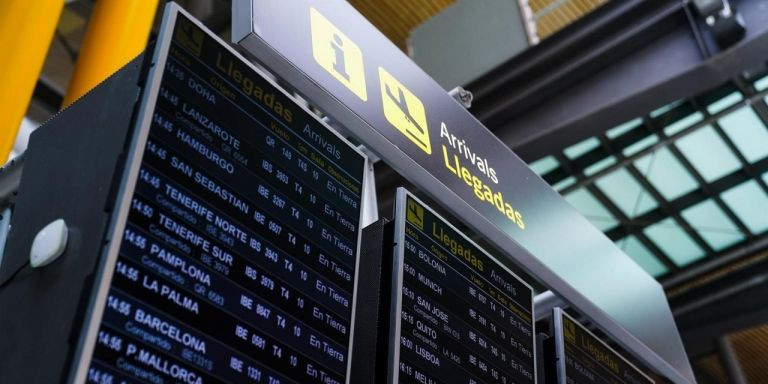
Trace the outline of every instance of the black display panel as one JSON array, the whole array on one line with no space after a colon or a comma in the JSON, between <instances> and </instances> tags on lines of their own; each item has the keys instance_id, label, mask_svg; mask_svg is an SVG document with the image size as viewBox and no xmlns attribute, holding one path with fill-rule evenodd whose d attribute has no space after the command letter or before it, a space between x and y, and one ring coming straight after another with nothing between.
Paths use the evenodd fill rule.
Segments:
<instances>
[{"instance_id":1,"label":"black display panel","mask_svg":"<svg viewBox=\"0 0 768 384\"><path fill-rule=\"evenodd\" d=\"M88 364L86 383L343 383L348 381L355 293L365 157L198 23L171 4L168 8L150 80L151 103L142 107L149 128L142 157L135 164L136 182L125 187L127 219L115 226L120 236L119 254L108 272L105 297L90 355L83 357Z\"/></svg>"},{"instance_id":2,"label":"black display panel","mask_svg":"<svg viewBox=\"0 0 768 384\"><path fill-rule=\"evenodd\" d=\"M398 192L395 221L395 242L392 302L393 307L390 332L389 383L444 383L469 384L492 383L535 383L536 377L533 312L533 291L531 287L445 220L401 188Z\"/></svg>"},{"instance_id":3,"label":"black display panel","mask_svg":"<svg viewBox=\"0 0 768 384\"><path fill-rule=\"evenodd\" d=\"M557 384L651 384L655 382L578 322L572 318L560 308L555 308L553 313L555 340L555 354L557 377Z\"/></svg>"}]
</instances>

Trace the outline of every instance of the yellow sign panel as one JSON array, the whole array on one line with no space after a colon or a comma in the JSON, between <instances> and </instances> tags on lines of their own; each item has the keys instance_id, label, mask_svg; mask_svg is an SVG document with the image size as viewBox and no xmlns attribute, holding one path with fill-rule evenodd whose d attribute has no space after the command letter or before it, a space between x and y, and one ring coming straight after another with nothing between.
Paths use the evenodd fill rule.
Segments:
<instances>
[{"instance_id":1,"label":"yellow sign panel","mask_svg":"<svg viewBox=\"0 0 768 384\"><path fill-rule=\"evenodd\" d=\"M383 108L386 119L399 131L407 137L427 154L431 154L431 147L427 123L426 113L423 103L408 89L384 68L379 67L379 75Z\"/></svg>"},{"instance_id":2,"label":"yellow sign panel","mask_svg":"<svg viewBox=\"0 0 768 384\"><path fill-rule=\"evenodd\" d=\"M564 336L565 340L573 344L577 343L576 342L576 325L570 321L564 318L563 321L563 328Z\"/></svg>"},{"instance_id":3,"label":"yellow sign panel","mask_svg":"<svg viewBox=\"0 0 768 384\"><path fill-rule=\"evenodd\" d=\"M313 57L318 64L349 89L363 101L367 101L367 94L363 58L362 51L351 39L314 8L310 8L310 17Z\"/></svg>"},{"instance_id":4,"label":"yellow sign panel","mask_svg":"<svg viewBox=\"0 0 768 384\"><path fill-rule=\"evenodd\" d=\"M182 22L177 24L174 39L187 49L199 56L201 52L204 38L204 32L198 28L191 22Z\"/></svg>"},{"instance_id":5,"label":"yellow sign panel","mask_svg":"<svg viewBox=\"0 0 768 384\"><path fill-rule=\"evenodd\" d=\"M424 224L424 208L418 204L414 201L409 199L406 205L406 215L407 221L416 226L421 230L423 230Z\"/></svg>"}]
</instances>

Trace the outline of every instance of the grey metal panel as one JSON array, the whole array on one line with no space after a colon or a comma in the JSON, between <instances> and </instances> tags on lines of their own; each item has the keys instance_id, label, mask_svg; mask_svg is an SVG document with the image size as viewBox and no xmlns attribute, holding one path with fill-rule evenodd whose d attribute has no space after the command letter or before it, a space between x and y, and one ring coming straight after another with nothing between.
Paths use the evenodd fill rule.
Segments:
<instances>
[{"instance_id":1,"label":"grey metal panel","mask_svg":"<svg viewBox=\"0 0 768 384\"><path fill-rule=\"evenodd\" d=\"M663 291L658 283L638 266L576 211L438 85L345 2L256 0L238 0L253 2L253 14L233 14L235 23L246 25L235 29L250 32L233 38L259 60L340 123L395 169L495 246L564 299L646 364L677 383L695 382L692 372ZM443 143L440 133L441 120L449 125L452 132L467 140L467 146L480 151L504 173L502 183L498 186L509 198L510 203L525 215L525 230L520 229L498 212L495 207L478 201L460 178L444 169L438 145L429 156L391 126L382 115L378 71L382 66L396 74L407 87L425 102L431 129L430 140L435 143ZM359 43L365 59L364 75L370 91L365 101L340 83L313 59L309 17L310 6L331 18Z\"/></svg>"},{"instance_id":2,"label":"grey metal panel","mask_svg":"<svg viewBox=\"0 0 768 384\"><path fill-rule=\"evenodd\" d=\"M467 84L529 47L528 39L517 0L460 0L448 7L412 30L410 42L413 60L446 90Z\"/></svg>"},{"instance_id":3,"label":"grey metal panel","mask_svg":"<svg viewBox=\"0 0 768 384\"><path fill-rule=\"evenodd\" d=\"M0 375L0 383L60 383L75 349L76 333L82 322L86 302L89 298L92 279L98 264L116 185L121 178L127 139L132 131L131 121L140 87L140 71L144 55L140 55L72 105L32 133L29 148L24 156L23 169L3 262L0 268L0 285L21 266L28 263L30 247L34 237L43 226L58 218L64 218L69 228L69 240L66 250L58 260L42 269L31 270L28 266L0 289Z\"/></svg>"},{"instance_id":4,"label":"grey metal panel","mask_svg":"<svg viewBox=\"0 0 768 384\"><path fill-rule=\"evenodd\" d=\"M162 25L166 29L158 39L153 51L148 50L145 54L151 55L147 73L134 120L135 127L131 136L127 138L128 148L119 183L111 210L105 237L106 243L101 250L101 258L92 282L92 291L85 310L86 314L77 341L77 348L67 379L68 383L80 383L85 382L96 342L97 334L106 305L107 297L130 207L129 203L133 195L150 128L153 113L160 87L160 83L167 59L167 53L172 34L167 31L167 25L173 25L178 14L172 11L178 9L178 5L169 3L163 16Z\"/></svg>"}]
</instances>

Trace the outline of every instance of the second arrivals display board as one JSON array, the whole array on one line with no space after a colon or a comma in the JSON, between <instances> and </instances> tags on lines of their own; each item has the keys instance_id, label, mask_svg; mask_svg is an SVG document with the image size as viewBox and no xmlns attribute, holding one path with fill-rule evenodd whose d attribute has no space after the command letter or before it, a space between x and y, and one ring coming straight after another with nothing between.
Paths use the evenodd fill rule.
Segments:
<instances>
[{"instance_id":1,"label":"second arrivals display board","mask_svg":"<svg viewBox=\"0 0 768 384\"><path fill-rule=\"evenodd\" d=\"M510 384L535 383L536 370L534 336L532 288L454 227L414 197L401 188L397 195L394 236L395 240L389 346L388 383L445 383L468 384L493 383Z\"/></svg>"},{"instance_id":2,"label":"second arrivals display board","mask_svg":"<svg viewBox=\"0 0 768 384\"><path fill-rule=\"evenodd\" d=\"M87 333L74 382L275 383L346 383L348 378L358 260L362 187L366 157L326 126L175 5L170 4L149 77L136 146L146 149L135 153L123 193L124 220L115 219L116 254L108 255L92 320Z\"/></svg>"},{"instance_id":3,"label":"second arrivals display board","mask_svg":"<svg viewBox=\"0 0 768 384\"><path fill-rule=\"evenodd\" d=\"M555 339L554 356L547 356L554 360L556 365L555 380L546 380L552 384L654 384L653 380L646 375L586 328L559 308L554 308L553 315Z\"/></svg>"}]
</instances>

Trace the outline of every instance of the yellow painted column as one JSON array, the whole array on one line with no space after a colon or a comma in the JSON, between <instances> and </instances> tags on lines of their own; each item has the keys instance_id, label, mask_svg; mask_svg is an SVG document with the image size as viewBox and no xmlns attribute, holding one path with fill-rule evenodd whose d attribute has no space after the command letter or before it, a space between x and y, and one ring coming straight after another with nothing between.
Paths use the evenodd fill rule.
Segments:
<instances>
[{"instance_id":1,"label":"yellow painted column","mask_svg":"<svg viewBox=\"0 0 768 384\"><path fill-rule=\"evenodd\" d=\"M2 55L0 59L0 166L6 161L13 147L20 124L25 115L57 25L65 0L0 0L0 51Z\"/></svg>"},{"instance_id":2,"label":"yellow painted column","mask_svg":"<svg viewBox=\"0 0 768 384\"><path fill-rule=\"evenodd\" d=\"M159 0L98 0L94 7L78 58L73 75L63 102L63 107L68 106L123 66L145 49Z\"/></svg>"}]
</instances>

